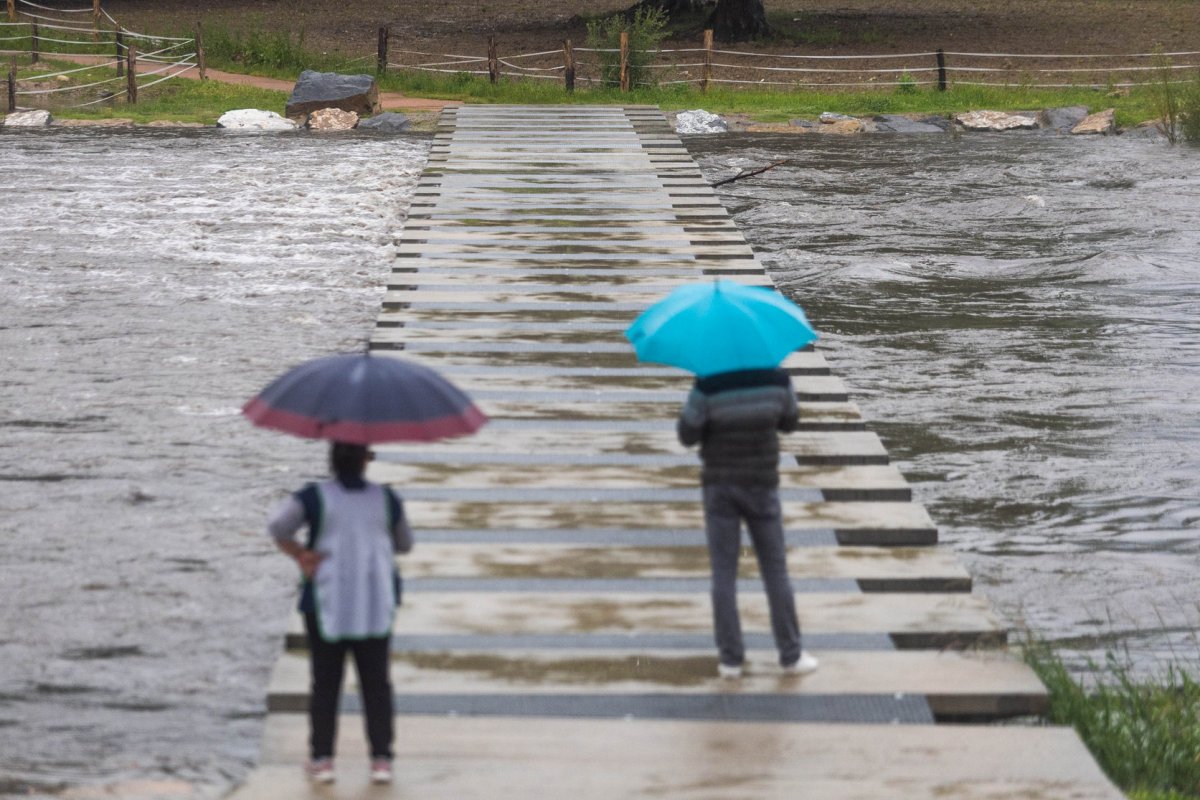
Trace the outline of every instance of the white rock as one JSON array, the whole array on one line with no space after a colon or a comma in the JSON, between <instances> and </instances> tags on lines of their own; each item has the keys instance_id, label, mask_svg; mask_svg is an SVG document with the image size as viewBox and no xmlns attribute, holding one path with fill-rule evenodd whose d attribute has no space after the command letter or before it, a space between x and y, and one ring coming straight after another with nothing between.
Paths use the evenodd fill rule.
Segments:
<instances>
[{"instance_id":1,"label":"white rock","mask_svg":"<svg viewBox=\"0 0 1200 800\"><path fill-rule=\"evenodd\" d=\"M51 116L48 111L39 109L13 112L8 114L4 117L4 126L9 127L43 127L51 124Z\"/></svg>"},{"instance_id":2,"label":"white rock","mask_svg":"<svg viewBox=\"0 0 1200 800\"><path fill-rule=\"evenodd\" d=\"M973 111L959 114L954 117L965 129L983 131L1000 131L1014 129L1027 129L1036 128L1038 124L1035 117L992 111Z\"/></svg>"},{"instance_id":3,"label":"white rock","mask_svg":"<svg viewBox=\"0 0 1200 800\"><path fill-rule=\"evenodd\" d=\"M217 120L217 127L240 130L283 131L281 130L296 130L298 126L295 122L281 116L275 112L252 109L239 109L226 112Z\"/></svg>"},{"instance_id":4,"label":"white rock","mask_svg":"<svg viewBox=\"0 0 1200 800\"><path fill-rule=\"evenodd\" d=\"M335 108L324 108L312 112L308 115L307 126L310 130L321 131L337 131L353 129L359 122L359 116L356 112L343 110Z\"/></svg>"},{"instance_id":5,"label":"white rock","mask_svg":"<svg viewBox=\"0 0 1200 800\"><path fill-rule=\"evenodd\" d=\"M728 131L728 124L719 116L703 110L678 111L675 121L675 131L679 134L704 134L723 133Z\"/></svg>"}]
</instances>

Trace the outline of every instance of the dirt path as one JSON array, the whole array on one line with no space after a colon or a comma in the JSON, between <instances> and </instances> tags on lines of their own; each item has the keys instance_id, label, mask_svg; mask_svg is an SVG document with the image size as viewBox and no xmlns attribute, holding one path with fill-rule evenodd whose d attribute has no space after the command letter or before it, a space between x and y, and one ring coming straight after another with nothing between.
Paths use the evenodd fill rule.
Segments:
<instances>
[{"instance_id":1,"label":"dirt path","mask_svg":"<svg viewBox=\"0 0 1200 800\"><path fill-rule=\"evenodd\" d=\"M405 111L440 112L446 105L458 105L458 101L448 101L435 99L410 97L394 92L380 92L380 101L384 111ZM294 86L294 81L206 69L206 79L232 84L264 89L281 91L290 93ZM193 70L181 76L198 79L199 75Z\"/></svg>"},{"instance_id":2,"label":"dirt path","mask_svg":"<svg viewBox=\"0 0 1200 800\"><path fill-rule=\"evenodd\" d=\"M293 90L295 81L214 70L210 68L206 70L206 79L218 82L289 93ZM401 111L438 113L448 105L460 105L458 101L408 97L398 92L380 92L380 101L384 111ZM54 54L53 58L81 64L101 63L109 61L109 57L97 56L73 56ZM139 74L162 69L160 64L138 63ZM179 75L178 77L197 80L201 79L198 70L193 69Z\"/></svg>"}]
</instances>

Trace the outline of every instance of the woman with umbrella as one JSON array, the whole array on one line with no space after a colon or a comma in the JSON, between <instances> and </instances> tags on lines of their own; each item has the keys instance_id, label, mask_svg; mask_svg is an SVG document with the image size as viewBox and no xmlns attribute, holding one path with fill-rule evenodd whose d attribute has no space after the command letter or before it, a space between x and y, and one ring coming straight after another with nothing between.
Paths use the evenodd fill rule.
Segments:
<instances>
[{"instance_id":1,"label":"woman with umbrella","mask_svg":"<svg viewBox=\"0 0 1200 800\"><path fill-rule=\"evenodd\" d=\"M473 432L487 420L465 395L430 369L394 358L346 355L316 359L285 373L245 406L243 412L256 424L310 438L329 438L331 479L309 484L284 500L272 511L267 528L279 548L295 560L303 577L300 609L304 617L311 663L310 758L305 769L314 782L331 783L335 777L333 760L342 680L347 654L353 654L358 675L371 758L370 779L378 784L392 782L393 698L389 674L391 630L401 588L393 555L410 551L414 540L399 496L391 489L365 480L365 470L372 456L367 444L387 441L436 439ZM306 541L301 544L296 535L307 527Z\"/></svg>"},{"instance_id":2,"label":"woman with umbrella","mask_svg":"<svg viewBox=\"0 0 1200 800\"><path fill-rule=\"evenodd\" d=\"M358 675L371 754L371 780L384 783L391 781L393 705L389 673L390 639L394 609L399 599L393 555L410 551L414 542L400 499L392 489L365 481L363 475L371 454L364 445L336 442L330 444L331 479L307 485L275 507L267 526L278 548L296 560L304 580L300 608L304 618L311 661L310 736L311 759L306 767L311 778L321 783L334 780L333 759L340 694L346 655L353 654ZM296 541L296 535L305 525L308 531L306 544Z\"/></svg>"}]
</instances>

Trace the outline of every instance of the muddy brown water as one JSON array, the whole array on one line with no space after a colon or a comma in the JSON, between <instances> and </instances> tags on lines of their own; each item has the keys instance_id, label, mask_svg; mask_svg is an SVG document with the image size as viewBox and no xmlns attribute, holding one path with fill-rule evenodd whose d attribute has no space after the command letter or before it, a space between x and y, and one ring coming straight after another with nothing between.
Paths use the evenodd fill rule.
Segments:
<instances>
[{"instance_id":1,"label":"muddy brown water","mask_svg":"<svg viewBox=\"0 0 1200 800\"><path fill-rule=\"evenodd\" d=\"M218 797L243 776L255 758L268 678L290 610L294 575L260 532L265 507L321 470L322 446L253 429L237 413L241 403L284 367L311 356L363 346L379 307L398 229L427 148L423 139L50 130L0 133L0 789L0 795L49 795L71 784L113 783L123 796ZM823 334L821 346L977 581L977 588L1016 622L1076 648L1078 661L1117 646L1149 672L1166 658L1196 660L1200 440L1193 399L1200 395L1200 153L1149 142L1032 137L753 137L690 138L688 145L711 180L786 157L790 165L722 188L721 196L783 289L804 305Z\"/></svg>"}]
</instances>

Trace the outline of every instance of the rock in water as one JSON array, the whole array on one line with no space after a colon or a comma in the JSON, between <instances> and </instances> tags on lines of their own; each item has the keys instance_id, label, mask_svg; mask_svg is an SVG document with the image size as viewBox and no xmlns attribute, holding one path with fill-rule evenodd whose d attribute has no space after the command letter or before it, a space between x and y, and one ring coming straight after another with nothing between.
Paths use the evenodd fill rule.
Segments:
<instances>
[{"instance_id":1,"label":"rock in water","mask_svg":"<svg viewBox=\"0 0 1200 800\"><path fill-rule=\"evenodd\" d=\"M275 112L255 109L240 109L228 111L217 120L217 127L230 129L272 131L295 130L298 126L290 120L282 117Z\"/></svg>"},{"instance_id":2,"label":"rock in water","mask_svg":"<svg viewBox=\"0 0 1200 800\"><path fill-rule=\"evenodd\" d=\"M334 108L365 115L381 112L378 87L374 78L369 75L343 75L336 73L321 73L305 69L300 75L287 102L285 115L290 118L303 117L317 109Z\"/></svg>"},{"instance_id":3,"label":"rock in water","mask_svg":"<svg viewBox=\"0 0 1200 800\"><path fill-rule=\"evenodd\" d=\"M1051 108L1042 110L1037 118L1042 128L1063 132L1069 131L1083 121L1088 115L1088 108L1084 106L1071 106L1067 107Z\"/></svg>"},{"instance_id":4,"label":"rock in water","mask_svg":"<svg viewBox=\"0 0 1200 800\"><path fill-rule=\"evenodd\" d=\"M370 130L382 133L398 133L407 130L410 125L410 121L404 114L392 112L386 112L359 121L358 130Z\"/></svg>"},{"instance_id":5,"label":"rock in water","mask_svg":"<svg viewBox=\"0 0 1200 800\"><path fill-rule=\"evenodd\" d=\"M1095 134L1108 135L1116 132L1115 119L1115 109L1110 108L1087 117L1072 128L1070 132L1074 135Z\"/></svg>"},{"instance_id":6,"label":"rock in water","mask_svg":"<svg viewBox=\"0 0 1200 800\"><path fill-rule=\"evenodd\" d=\"M675 122L675 130L677 134L708 134L723 133L728 131L728 124L719 116L703 110L678 111Z\"/></svg>"},{"instance_id":7,"label":"rock in water","mask_svg":"<svg viewBox=\"0 0 1200 800\"><path fill-rule=\"evenodd\" d=\"M359 122L359 115L352 111L345 111L335 108L324 108L312 112L308 117L307 126L310 130L319 131L340 131L353 129Z\"/></svg>"},{"instance_id":8,"label":"rock in water","mask_svg":"<svg viewBox=\"0 0 1200 800\"><path fill-rule=\"evenodd\" d=\"M973 111L958 114L955 118L965 129L977 131L1003 131L1013 129L1029 129L1037 127L1037 119L1032 116L993 111Z\"/></svg>"},{"instance_id":9,"label":"rock in water","mask_svg":"<svg viewBox=\"0 0 1200 800\"><path fill-rule=\"evenodd\" d=\"M18 111L7 114L2 121L5 127L43 127L49 125L51 121L51 115L47 110L34 110Z\"/></svg>"},{"instance_id":10,"label":"rock in water","mask_svg":"<svg viewBox=\"0 0 1200 800\"><path fill-rule=\"evenodd\" d=\"M939 120L935 117L932 122L930 117L919 119L913 119L901 115L884 114L873 117L876 126L876 130L882 132L905 133L944 133L946 120Z\"/></svg>"}]
</instances>

